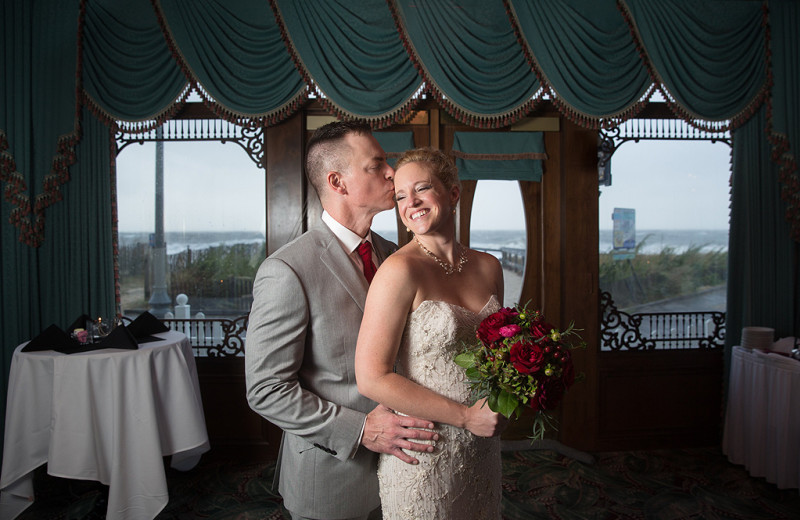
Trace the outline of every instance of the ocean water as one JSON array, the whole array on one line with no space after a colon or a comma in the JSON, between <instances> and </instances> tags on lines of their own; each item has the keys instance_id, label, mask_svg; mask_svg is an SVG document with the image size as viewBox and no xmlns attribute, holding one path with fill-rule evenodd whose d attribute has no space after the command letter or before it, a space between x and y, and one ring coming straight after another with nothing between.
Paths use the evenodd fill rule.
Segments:
<instances>
[{"instance_id":1,"label":"ocean water","mask_svg":"<svg viewBox=\"0 0 800 520\"><path fill-rule=\"evenodd\" d=\"M692 247L698 247L703 252L728 251L728 229L723 230L636 230L635 234L636 242L641 253L650 254L658 253L667 248L673 249L675 253L682 253ZM599 230L599 253L609 253L613 248L613 230Z\"/></svg>"},{"instance_id":2,"label":"ocean water","mask_svg":"<svg viewBox=\"0 0 800 520\"><path fill-rule=\"evenodd\" d=\"M187 232L165 231L165 239L168 255L176 254L190 249L194 251L225 245L261 243L265 241L265 237L261 232L253 231L229 231L207 232ZM150 244L151 234L146 232L119 232L119 248L135 246L137 244Z\"/></svg>"},{"instance_id":3,"label":"ocean water","mask_svg":"<svg viewBox=\"0 0 800 520\"><path fill-rule=\"evenodd\" d=\"M640 246L640 252L649 254L658 253L667 248L671 248L677 253L681 253L692 247L700 247L702 251L728 251L728 230L636 230L636 241ZM164 233L167 245L167 254L175 254L190 248L195 251L211 247L241 243L262 243L265 239L264 235L256 231L206 232L168 232ZM526 241L524 230L472 230L471 247L486 250L499 250L503 248L525 248ZM119 232L120 247L128 247L139 243L150 244L150 234L145 232ZM613 246L613 231L600 229L598 253L609 253ZM397 241L397 230L375 230L389 240Z\"/></svg>"}]
</instances>

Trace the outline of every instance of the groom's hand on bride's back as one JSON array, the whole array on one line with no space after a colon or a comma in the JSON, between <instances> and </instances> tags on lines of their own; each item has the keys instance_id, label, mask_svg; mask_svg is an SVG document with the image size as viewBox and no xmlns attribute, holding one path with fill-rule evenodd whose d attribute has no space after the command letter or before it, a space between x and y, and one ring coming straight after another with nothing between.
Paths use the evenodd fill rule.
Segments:
<instances>
[{"instance_id":1,"label":"groom's hand on bride's back","mask_svg":"<svg viewBox=\"0 0 800 520\"><path fill-rule=\"evenodd\" d=\"M430 452L434 449L432 445L419 443L413 440L426 440L433 441L438 440L438 434L421 428L433 429L433 422L412 417L395 414L392 410L382 405L378 405L374 410L367 415L361 444L373 452L391 454L409 464L417 464L418 460L406 453L402 449L420 452Z\"/></svg>"}]
</instances>

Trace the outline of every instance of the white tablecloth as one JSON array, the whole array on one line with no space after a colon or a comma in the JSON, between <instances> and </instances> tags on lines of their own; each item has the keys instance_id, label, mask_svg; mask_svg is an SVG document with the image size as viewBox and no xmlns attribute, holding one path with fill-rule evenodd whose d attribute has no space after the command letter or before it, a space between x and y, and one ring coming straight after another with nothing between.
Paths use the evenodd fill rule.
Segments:
<instances>
[{"instance_id":1,"label":"white tablecloth","mask_svg":"<svg viewBox=\"0 0 800 520\"><path fill-rule=\"evenodd\" d=\"M782 488L800 488L800 362L778 354L733 347L727 407L724 429L722 450L731 462L744 465L751 475L764 478Z\"/></svg>"},{"instance_id":2,"label":"white tablecloth","mask_svg":"<svg viewBox=\"0 0 800 520\"><path fill-rule=\"evenodd\" d=\"M22 344L14 351L8 390L2 473L0 480L0 519L13 518L33 502L32 471L47 462L47 472L53 476L100 481L109 486L107 519L153 519L168 503L168 491L162 456L172 455L171 465L179 469L190 469L209 448L195 363L190 343L184 334L176 332L156 334L160 341L141 344L138 350L107 349L84 353L66 355L51 351L21 353Z\"/></svg>"}]
</instances>

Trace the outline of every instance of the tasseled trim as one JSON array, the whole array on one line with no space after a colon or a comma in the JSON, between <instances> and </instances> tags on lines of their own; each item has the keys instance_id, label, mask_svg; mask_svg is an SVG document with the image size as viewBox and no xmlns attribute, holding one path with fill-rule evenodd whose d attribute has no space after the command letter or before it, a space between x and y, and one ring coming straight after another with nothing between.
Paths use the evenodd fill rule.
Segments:
<instances>
[{"instance_id":1,"label":"tasseled trim","mask_svg":"<svg viewBox=\"0 0 800 520\"><path fill-rule=\"evenodd\" d=\"M45 209L62 200L61 186L70 180L69 167L76 162L75 147L79 141L80 132L77 131L58 138L57 151L51 163L51 171L43 178L43 191L35 197L32 205L28 193L28 188L21 173L17 169L16 162L8 151L8 141L5 133L0 132L0 178L6 183L3 197L14 206L9 217L9 223L18 228L20 234L17 240L31 247L39 247L44 241Z\"/></svg>"},{"instance_id":2,"label":"tasseled trim","mask_svg":"<svg viewBox=\"0 0 800 520\"><path fill-rule=\"evenodd\" d=\"M613 128L628 120L636 117L644 107L654 91L652 86L640 100L624 110L614 114L600 117L583 112L565 102L557 93L541 67L531 49L529 44L522 31L516 14L508 0L503 0L503 3L518 42L529 65L539 81L542 89L542 96L548 95L559 112L576 125L596 130Z\"/></svg>"},{"instance_id":3,"label":"tasseled trim","mask_svg":"<svg viewBox=\"0 0 800 520\"><path fill-rule=\"evenodd\" d=\"M193 87L193 83L187 83L183 90L176 100L168 105L163 110L152 115L139 120L134 120L124 121L113 115L108 112L102 107L84 90L82 92L82 101L89 110L102 122L107 126L120 125L118 129L128 133L144 133L149 132L162 125L168 120L173 118L183 107Z\"/></svg>"},{"instance_id":4,"label":"tasseled trim","mask_svg":"<svg viewBox=\"0 0 800 520\"><path fill-rule=\"evenodd\" d=\"M454 157L469 160L543 160L547 160L547 153L526 152L505 154L477 153L469 153L457 150L452 150L448 153Z\"/></svg>"},{"instance_id":5,"label":"tasseled trim","mask_svg":"<svg viewBox=\"0 0 800 520\"><path fill-rule=\"evenodd\" d=\"M31 247L37 248L44 242L45 210L63 199L60 187L70 180L69 169L77 160L75 149L81 138L80 117L81 110L82 44L83 27L85 18L85 0L82 0L79 7L79 21L78 25L75 96L75 112L73 116L73 131L57 137L57 149L51 163L50 172L43 177L42 192L31 201L23 175L18 170L14 158L8 151L9 146L7 136L0 130L0 177L6 184L4 191L5 199L14 206L9 217L9 223L19 229L19 241Z\"/></svg>"},{"instance_id":6,"label":"tasseled trim","mask_svg":"<svg viewBox=\"0 0 800 520\"><path fill-rule=\"evenodd\" d=\"M395 124L401 123L407 119L413 111L421 99L421 94L425 89L421 88L401 104L397 109L375 116L366 116L353 113L345 109L334 102L315 84L314 88L321 104L327 111L333 114L339 119L345 120L354 119L363 121L370 125L371 129L378 130L389 127Z\"/></svg>"},{"instance_id":7,"label":"tasseled trim","mask_svg":"<svg viewBox=\"0 0 800 520\"><path fill-rule=\"evenodd\" d=\"M773 118L774 112L772 90L774 86L774 78L771 59L771 30L768 20L768 8L766 0L763 3L767 57L768 81L768 89L770 93L766 101L766 125L765 132L772 148L771 153L771 161L780 167L778 176L781 187L781 198L787 205L785 217L790 226L790 236L796 242L800 242L800 172L798 168L798 162L795 156L791 151L791 144L787 135L774 131Z\"/></svg>"},{"instance_id":8,"label":"tasseled trim","mask_svg":"<svg viewBox=\"0 0 800 520\"><path fill-rule=\"evenodd\" d=\"M382 129L403 121L413 110L419 100L419 92L411 96L397 108L389 112L375 116L368 117L350 112L334 102L323 92L312 78L307 68L298 53L287 29L280 9L275 0L269 0L283 41L294 64L307 86L307 92L315 92L322 106L339 119L357 119L365 121L374 129Z\"/></svg>"},{"instance_id":9,"label":"tasseled trim","mask_svg":"<svg viewBox=\"0 0 800 520\"><path fill-rule=\"evenodd\" d=\"M0 131L0 179L5 183L4 194L4 199L14 206L9 217L9 223L21 230L23 226L22 222L27 219L31 212L30 201L27 193L28 189L23 176L17 169L16 163L13 157L8 151L9 146L7 137L4 131ZM19 240L25 242L21 233Z\"/></svg>"}]
</instances>

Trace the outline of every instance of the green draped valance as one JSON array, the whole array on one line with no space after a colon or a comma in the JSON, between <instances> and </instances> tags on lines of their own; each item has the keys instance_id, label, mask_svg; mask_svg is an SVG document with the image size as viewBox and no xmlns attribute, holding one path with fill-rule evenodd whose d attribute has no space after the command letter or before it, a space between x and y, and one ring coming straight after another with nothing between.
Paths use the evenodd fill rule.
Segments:
<instances>
[{"instance_id":1,"label":"green draped valance","mask_svg":"<svg viewBox=\"0 0 800 520\"><path fill-rule=\"evenodd\" d=\"M763 97L767 84L764 19L763 7L757 2L708 1L703 2L625 0L625 14L629 15L647 63L656 82L660 84L675 110L697 120L720 122L728 120L739 122L750 117Z\"/></svg>"},{"instance_id":2,"label":"green draped valance","mask_svg":"<svg viewBox=\"0 0 800 520\"><path fill-rule=\"evenodd\" d=\"M393 0L399 29L411 57L425 80L429 90L438 100L461 120L480 127L505 125L531 110L540 84L521 52L512 27L501 3L482 0Z\"/></svg>"},{"instance_id":3,"label":"green draped valance","mask_svg":"<svg viewBox=\"0 0 800 520\"><path fill-rule=\"evenodd\" d=\"M635 42L630 36L630 28L614 3L594 0L578 0L570 2L549 2L545 10L541 4L524 1L507 1L512 20L518 27L518 36L524 52L533 67L539 74L556 102L573 119L590 126L605 118L608 126L624 116L629 118L637 107L642 107L641 100L649 97L648 89L652 88L650 77Z\"/></svg>"},{"instance_id":4,"label":"green draped valance","mask_svg":"<svg viewBox=\"0 0 800 520\"><path fill-rule=\"evenodd\" d=\"M238 0L234 4L208 0L159 0L157 4L161 10L163 23L170 45L180 62L185 74L202 87L201 94L218 103L209 105L221 116L229 115L233 118L266 117L273 123L296 111L306 96L306 86L286 52L281 33L269 5L263 0Z\"/></svg>"},{"instance_id":5,"label":"green draped valance","mask_svg":"<svg viewBox=\"0 0 800 520\"><path fill-rule=\"evenodd\" d=\"M315 92L325 105L340 116L370 119L378 127L396 122L409 111L423 90L433 96L458 120L477 127L505 127L528 113L546 93L569 116L587 126L609 126L636 113L657 88L669 99L676 114L700 126L738 124L759 107L768 86L766 17L761 2L619 0L579 0L539 3L516 0L366 0L359 2L308 0L243 0L232 4L217 0L126 1L100 0L84 2L85 20L81 26L82 50L78 66L85 98L104 115L119 121L154 120L178 104L189 86L195 87L218 113L231 120L266 117L266 124L274 124L299 109L308 92Z\"/></svg>"},{"instance_id":6,"label":"green draped valance","mask_svg":"<svg viewBox=\"0 0 800 520\"><path fill-rule=\"evenodd\" d=\"M122 125L127 132L148 131L179 110L189 92L195 89L218 116L243 125L273 125L297 112L311 93L339 117L365 118L380 129L404 118L422 95L432 96L457 120L479 128L506 127L526 115L546 96L570 119L588 128L611 127L636 114L657 90L662 92L675 114L695 125L718 130L740 126L769 97L767 121L775 159L783 164L780 177L795 236L800 238L800 188L792 143L796 142L798 86L791 69L797 60L797 1L568 0L535 2L519 0L303 0L127 0L81 0L78 6L45 0L26 7L25 2L4 2L4 101L0 115L0 170L6 202L13 210L9 221L20 231L20 239L34 246L42 241L45 209L59 200L58 187L68 180L70 149L79 140L78 104L84 104L109 125ZM59 117L58 126L41 124L28 131L10 122L35 116L26 107L53 104L37 121ZM32 135L38 152L28 158L15 149L21 135ZM22 78L49 87L30 104ZM770 38L773 25L782 38Z\"/></svg>"},{"instance_id":7,"label":"green draped valance","mask_svg":"<svg viewBox=\"0 0 800 520\"><path fill-rule=\"evenodd\" d=\"M168 110L187 91L188 81L171 54L168 43L164 38L152 5L145 0L121 2L113 0L93 0L85 3L85 18L82 29L83 46L81 59L83 87L90 106L110 120L139 121L154 119Z\"/></svg>"},{"instance_id":8,"label":"green draped valance","mask_svg":"<svg viewBox=\"0 0 800 520\"><path fill-rule=\"evenodd\" d=\"M384 132L373 132L373 134L387 155L387 161L393 168L401 154L407 150L415 148L413 133L409 131L395 132L386 131Z\"/></svg>"},{"instance_id":9,"label":"green draped valance","mask_svg":"<svg viewBox=\"0 0 800 520\"><path fill-rule=\"evenodd\" d=\"M388 6L384 0L302 2L287 0L273 0L277 15L283 23L288 47L306 81L313 86L327 107L341 116L364 118L374 121L375 126L386 126L407 112L422 83L406 53L392 20Z\"/></svg>"},{"instance_id":10,"label":"green draped valance","mask_svg":"<svg viewBox=\"0 0 800 520\"><path fill-rule=\"evenodd\" d=\"M542 132L510 132L506 133L490 132L454 132L454 140L451 154L454 156L461 180L512 180L541 181L543 171L542 162L546 157Z\"/></svg>"}]
</instances>

